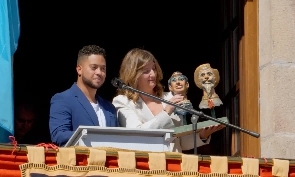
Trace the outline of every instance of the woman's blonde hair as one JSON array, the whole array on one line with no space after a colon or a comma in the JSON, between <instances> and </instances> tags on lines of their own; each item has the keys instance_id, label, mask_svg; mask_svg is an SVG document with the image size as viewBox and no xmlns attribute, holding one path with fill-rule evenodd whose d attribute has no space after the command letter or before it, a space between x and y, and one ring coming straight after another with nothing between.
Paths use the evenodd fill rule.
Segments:
<instances>
[{"instance_id":1,"label":"woman's blonde hair","mask_svg":"<svg viewBox=\"0 0 295 177\"><path fill-rule=\"evenodd\" d=\"M133 48L127 53L123 59L120 69L119 76L120 79L123 80L125 84L133 88L138 89L138 79L141 75L145 66L148 62L153 61L155 64L157 74L156 81L156 85L153 89L156 95L155 96L161 97L163 93L163 87L161 83L160 82L163 78L163 74L158 62L152 53L146 50L138 48ZM128 97L128 99L132 100L135 104L139 97L139 94L135 92L131 91L127 89L119 89L117 94L120 95L124 95Z\"/></svg>"}]
</instances>

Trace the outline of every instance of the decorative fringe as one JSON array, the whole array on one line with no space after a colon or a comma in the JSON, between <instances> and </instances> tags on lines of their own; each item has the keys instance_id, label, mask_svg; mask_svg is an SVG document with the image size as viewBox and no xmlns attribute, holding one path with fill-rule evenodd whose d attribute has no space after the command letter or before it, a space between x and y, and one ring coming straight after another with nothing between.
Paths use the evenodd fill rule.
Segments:
<instances>
[{"instance_id":1,"label":"decorative fringe","mask_svg":"<svg viewBox=\"0 0 295 177\"><path fill-rule=\"evenodd\" d=\"M143 170L135 169L113 168L109 168L102 166L88 165L90 166L77 166L61 165L49 166L45 164L24 163L26 164L19 165L21 171L21 175L22 177L26 177L26 170L31 169L42 169L49 172L60 170L78 172L89 172L98 171L110 173L123 173L147 175L165 175L171 177L191 176L198 177L259 177L259 175L254 175L232 174L225 174L215 173L205 174L197 172L184 171L180 172L172 172L164 170Z\"/></svg>"}]
</instances>

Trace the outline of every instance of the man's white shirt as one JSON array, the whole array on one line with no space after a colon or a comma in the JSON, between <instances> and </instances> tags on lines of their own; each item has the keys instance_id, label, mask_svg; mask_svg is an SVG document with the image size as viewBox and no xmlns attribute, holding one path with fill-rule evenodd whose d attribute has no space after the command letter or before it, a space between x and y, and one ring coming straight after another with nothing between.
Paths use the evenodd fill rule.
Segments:
<instances>
[{"instance_id":1,"label":"man's white shirt","mask_svg":"<svg viewBox=\"0 0 295 177\"><path fill-rule=\"evenodd\" d=\"M92 103L90 102L92 106L93 107L96 114L98 118L99 126L103 127L107 127L106 126L105 116L100 105L98 104L100 103L94 104L96 103Z\"/></svg>"}]
</instances>

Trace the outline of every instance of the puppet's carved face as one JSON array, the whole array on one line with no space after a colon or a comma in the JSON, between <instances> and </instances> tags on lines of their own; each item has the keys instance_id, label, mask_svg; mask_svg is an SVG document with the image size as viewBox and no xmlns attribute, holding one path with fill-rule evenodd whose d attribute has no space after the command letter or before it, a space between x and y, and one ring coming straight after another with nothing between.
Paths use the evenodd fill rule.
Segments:
<instances>
[{"instance_id":1,"label":"puppet's carved face","mask_svg":"<svg viewBox=\"0 0 295 177\"><path fill-rule=\"evenodd\" d=\"M187 92L189 85L189 84L186 78L182 75L176 75L170 78L169 90L175 94L181 94L185 95Z\"/></svg>"},{"instance_id":2,"label":"puppet's carved face","mask_svg":"<svg viewBox=\"0 0 295 177\"><path fill-rule=\"evenodd\" d=\"M215 81L216 83L216 78L213 72L212 68L205 68L207 69L200 70L199 75L199 81L203 88L203 90L205 90L207 94L210 94L211 91L214 87Z\"/></svg>"}]
</instances>

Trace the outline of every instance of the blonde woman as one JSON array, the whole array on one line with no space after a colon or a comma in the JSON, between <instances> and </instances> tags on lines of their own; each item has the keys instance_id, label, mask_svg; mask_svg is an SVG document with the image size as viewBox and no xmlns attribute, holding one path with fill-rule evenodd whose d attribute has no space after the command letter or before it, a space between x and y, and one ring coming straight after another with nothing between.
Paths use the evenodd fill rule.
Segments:
<instances>
[{"instance_id":1,"label":"blonde woman","mask_svg":"<svg viewBox=\"0 0 295 177\"><path fill-rule=\"evenodd\" d=\"M133 92L129 90L118 90L117 96L113 100L113 104L117 110L117 114L120 126L131 128L156 129L170 129L182 125L182 117L173 113L174 112L175 106L163 103L147 96ZM153 55L153 54L146 50L138 48L134 48L127 53L122 61L119 76L119 78L129 86L157 97L165 99L177 104L181 104L184 98L184 96L177 94L173 96L170 92L165 92L160 82L163 77L162 71L157 60ZM194 148L193 135L188 135L175 139L175 145L171 151L180 152L184 150L189 150ZM197 145L201 146L209 143L211 134L221 129L221 126L214 126L207 128L200 131L197 136Z\"/></svg>"}]
</instances>

